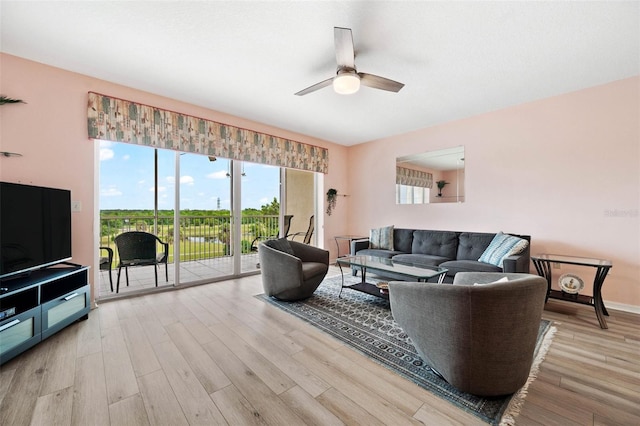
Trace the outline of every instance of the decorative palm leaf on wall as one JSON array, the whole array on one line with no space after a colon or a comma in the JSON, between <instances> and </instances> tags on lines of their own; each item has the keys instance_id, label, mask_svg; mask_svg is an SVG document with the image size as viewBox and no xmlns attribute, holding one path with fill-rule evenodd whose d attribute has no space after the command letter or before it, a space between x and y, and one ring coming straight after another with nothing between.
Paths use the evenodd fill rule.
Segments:
<instances>
[{"instance_id":1,"label":"decorative palm leaf on wall","mask_svg":"<svg viewBox=\"0 0 640 426\"><path fill-rule=\"evenodd\" d=\"M25 103L24 101L19 99L15 99L2 95L0 95L0 105L16 103Z\"/></svg>"}]
</instances>

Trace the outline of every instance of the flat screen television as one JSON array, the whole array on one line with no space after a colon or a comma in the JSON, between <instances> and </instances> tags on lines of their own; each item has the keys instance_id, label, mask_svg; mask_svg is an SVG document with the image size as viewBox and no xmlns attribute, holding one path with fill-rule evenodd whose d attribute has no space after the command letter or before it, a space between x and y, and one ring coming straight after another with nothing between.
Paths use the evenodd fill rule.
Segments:
<instances>
[{"instance_id":1,"label":"flat screen television","mask_svg":"<svg viewBox=\"0 0 640 426\"><path fill-rule=\"evenodd\" d=\"M4 182L0 182L0 279L15 277L33 270L53 265L71 259L71 196L68 190Z\"/></svg>"}]
</instances>

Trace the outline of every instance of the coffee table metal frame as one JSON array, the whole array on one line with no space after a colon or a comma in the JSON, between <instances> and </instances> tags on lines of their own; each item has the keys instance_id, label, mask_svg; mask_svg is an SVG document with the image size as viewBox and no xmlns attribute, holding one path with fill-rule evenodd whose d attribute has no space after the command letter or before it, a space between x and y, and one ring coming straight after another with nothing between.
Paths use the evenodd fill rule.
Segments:
<instances>
[{"instance_id":1,"label":"coffee table metal frame","mask_svg":"<svg viewBox=\"0 0 640 426\"><path fill-rule=\"evenodd\" d=\"M383 298L388 299L388 293L381 293L379 288L376 285L366 282L366 274L367 270L380 273L388 272L405 277L418 282L427 282L428 279L438 277L438 283L442 283L448 270L444 268L440 268L436 266L430 266L393 261L393 259L370 256L357 255L338 258L336 262L340 268L342 279L341 289L339 294L339 298L343 289L348 288ZM361 274L361 282L351 285L344 285L344 275L343 266L360 268Z\"/></svg>"},{"instance_id":2,"label":"coffee table metal frame","mask_svg":"<svg viewBox=\"0 0 640 426\"><path fill-rule=\"evenodd\" d=\"M353 235L350 234L346 235L338 235L334 237L337 247L337 258L349 256L349 254L345 255L340 255L340 240L344 240L348 241L349 245L349 252L350 250L351 242L355 240L365 239L369 238L368 237L357 235Z\"/></svg>"},{"instance_id":3,"label":"coffee table metal frame","mask_svg":"<svg viewBox=\"0 0 640 426\"><path fill-rule=\"evenodd\" d=\"M547 300L550 298L588 305L594 307L599 324L602 330L608 328L605 317L609 315L603 301L601 294L601 290L605 279L612 265L612 261L601 259L580 257L557 254L539 254L531 257L538 274L546 279L548 285ZM551 289L552 279L552 263L566 264L592 267L597 268L594 279L593 286L593 296L576 294L570 294L557 290Z\"/></svg>"}]
</instances>

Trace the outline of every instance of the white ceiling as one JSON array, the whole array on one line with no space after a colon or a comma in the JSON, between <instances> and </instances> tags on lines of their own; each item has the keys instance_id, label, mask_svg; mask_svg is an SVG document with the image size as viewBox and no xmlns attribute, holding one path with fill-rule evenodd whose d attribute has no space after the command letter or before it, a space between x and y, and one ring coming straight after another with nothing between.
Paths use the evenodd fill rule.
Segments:
<instances>
[{"instance_id":1,"label":"white ceiling","mask_svg":"<svg viewBox=\"0 0 640 426\"><path fill-rule=\"evenodd\" d=\"M3 52L345 145L356 144L640 74L640 2L546 2L294 1L278 2L214 1L0 1L1 30L0 48ZM354 95L338 95L329 87L300 98L293 93L336 74L333 34L333 26L352 28L358 71L375 74L405 83L405 87L396 94L364 87ZM4 85L1 90L6 96L19 97Z\"/></svg>"}]
</instances>

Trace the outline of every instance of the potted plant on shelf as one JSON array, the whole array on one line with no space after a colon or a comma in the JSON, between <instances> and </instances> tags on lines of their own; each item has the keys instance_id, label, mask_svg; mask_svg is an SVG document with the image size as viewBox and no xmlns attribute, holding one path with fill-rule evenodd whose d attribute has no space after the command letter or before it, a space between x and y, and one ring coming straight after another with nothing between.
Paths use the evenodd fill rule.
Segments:
<instances>
[{"instance_id":1,"label":"potted plant on shelf","mask_svg":"<svg viewBox=\"0 0 640 426\"><path fill-rule=\"evenodd\" d=\"M440 197L442 197L442 189L450 182L446 182L445 180L441 180L436 182L438 188L438 192L437 196Z\"/></svg>"},{"instance_id":2,"label":"potted plant on shelf","mask_svg":"<svg viewBox=\"0 0 640 426\"><path fill-rule=\"evenodd\" d=\"M326 192L327 198L327 207L326 212L329 217L332 213L332 210L335 208L338 195L338 193L336 189L331 188Z\"/></svg>"}]
</instances>

